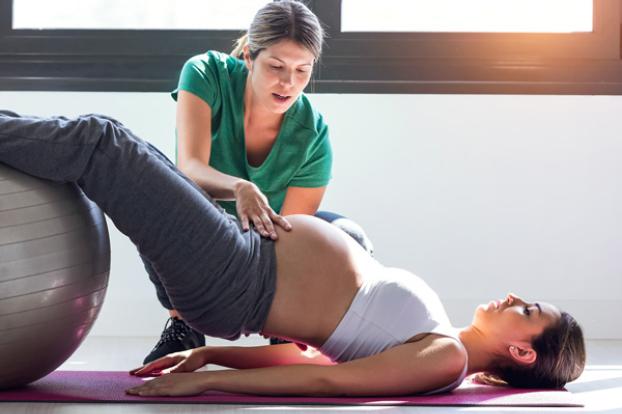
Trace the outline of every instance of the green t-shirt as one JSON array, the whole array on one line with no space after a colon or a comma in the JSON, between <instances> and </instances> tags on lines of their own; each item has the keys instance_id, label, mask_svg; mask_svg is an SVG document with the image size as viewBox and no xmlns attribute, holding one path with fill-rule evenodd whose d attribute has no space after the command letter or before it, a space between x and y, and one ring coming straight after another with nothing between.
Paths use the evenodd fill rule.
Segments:
<instances>
[{"instance_id":1,"label":"green t-shirt","mask_svg":"<svg viewBox=\"0 0 622 414\"><path fill-rule=\"evenodd\" d=\"M276 212L280 212L288 187L322 187L327 185L331 177L332 153L328 135L328 128L321 115L312 106L303 93L286 112L278 135L270 152L262 164L256 168L248 164L246 153L244 125L244 93L248 71L243 61L223 53L212 51L192 57L187 61L182 69L177 89L171 93L175 101L179 90L187 91L203 99L211 108L212 141L210 159L210 166L226 174L242 178L255 183L268 199L270 205ZM235 201L218 201L231 214L236 215Z\"/></svg>"}]
</instances>

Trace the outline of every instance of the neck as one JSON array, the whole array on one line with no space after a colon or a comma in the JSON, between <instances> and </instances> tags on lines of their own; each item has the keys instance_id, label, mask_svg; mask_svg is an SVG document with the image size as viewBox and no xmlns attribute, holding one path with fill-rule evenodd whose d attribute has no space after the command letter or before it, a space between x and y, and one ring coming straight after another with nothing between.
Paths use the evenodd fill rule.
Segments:
<instances>
[{"instance_id":1,"label":"neck","mask_svg":"<svg viewBox=\"0 0 622 414\"><path fill-rule=\"evenodd\" d=\"M279 128L285 114L280 114L274 113L268 110L255 99L254 98L253 90L250 81L250 76L247 77L244 96L244 121L247 126L252 124L256 125L258 124L266 128Z\"/></svg>"},{"instance_id":2,"label":"neck","mask_svg":"<svg viewBox=\"0 0 622 414\"><path fill-rule=\"evenodd\" d=\"M468 375L479 372L487 371L493 363L494 351L491 346L484 333L475 327L471 325L460 330L459 337L467 352L468 358Z\"/></svg>"}]
</instances>

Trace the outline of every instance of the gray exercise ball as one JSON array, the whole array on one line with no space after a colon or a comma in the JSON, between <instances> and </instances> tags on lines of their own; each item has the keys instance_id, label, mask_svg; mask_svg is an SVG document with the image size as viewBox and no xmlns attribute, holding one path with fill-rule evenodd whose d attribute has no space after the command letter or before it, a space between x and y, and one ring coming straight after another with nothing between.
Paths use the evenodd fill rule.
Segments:
<instances>
[{"instance_id":1,"label":"gray exercise ball","mask_svg":"<svg viewBox=\"0 0 622 414\"><path fill-rule=\"evenodd\" d=\"M75 184L59 184L29 176L0 163L0 389L18 387L34 381L53 371L71 356L88 333L100 310L107 289L110 264L110 242L105 218L97 206L87 198Z\"/></svg>"}]
</instances>

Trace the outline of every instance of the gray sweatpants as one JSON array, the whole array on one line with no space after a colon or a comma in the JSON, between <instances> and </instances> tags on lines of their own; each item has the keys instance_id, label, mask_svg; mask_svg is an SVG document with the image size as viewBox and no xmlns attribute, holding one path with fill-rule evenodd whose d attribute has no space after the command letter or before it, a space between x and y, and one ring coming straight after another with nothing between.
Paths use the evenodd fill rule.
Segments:
<instances>
[{"instance_id":1,"label":"gray sweatpants","mask_svg":"<svg viewBox=\"0 0 622 414\"><path fill-rule=\"evenodd\" d=\"M365 249L369 253L373 255L373 246L371 241L361 227L355 222L341 215L327 211L318 211L314 216L333 224L351 237ZM142 257L144 267L149 277L155 288L157 298L163 307L169 310L175 309L160 279L151 262L147 258Z\"/></svg>"},{"instance_id":2,"label":"gray sweatpants","mask_svg":"<svg viewBox=\"0 0 622 414\"><path fill-rule=\"evenodd\" d=\"M259 332L263 328L275 291L276 268L273 241L261 237L254 231L244 232L236 219L222 209L154 147L134 135L119 122L100 115L85 115L76 119L23 117L7 111L0 111L0 162L32 175L58 182L76 182L85 194L99 206L121 232L128 236L137 247L140 253L153 267L172 304L193 328L207 335L234 340L242 334Z\"/></svg>"}]
</instances>

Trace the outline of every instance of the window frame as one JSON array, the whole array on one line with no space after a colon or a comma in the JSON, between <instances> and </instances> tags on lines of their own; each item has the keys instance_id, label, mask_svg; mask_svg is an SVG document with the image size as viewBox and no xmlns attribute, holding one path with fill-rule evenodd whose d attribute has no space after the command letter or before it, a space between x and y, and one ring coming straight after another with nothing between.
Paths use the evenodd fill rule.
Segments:
<instances>
[{"instance_id":1,"label":"window frame","mask_svg":"<svg viewBox=\"0 0 622 414\"><path fill-rule=\"evenodd\" d=\"M622 94L622 68L620 57L621 0L594 0L594 31L590 33L541 34L489 33L403 33L339 32L341 0L310 0L306 2L325 25L328 35L321 60L316 67L307 92L326 93L472 93L537 94ZM183 62L191 56L212 49L229 51L242 32L229 30L200 31L194 30L41 30L11 29L12 0L0 0L0 90L138 91L159 92L173 90Z\"/></svg>"}]
</instances>

